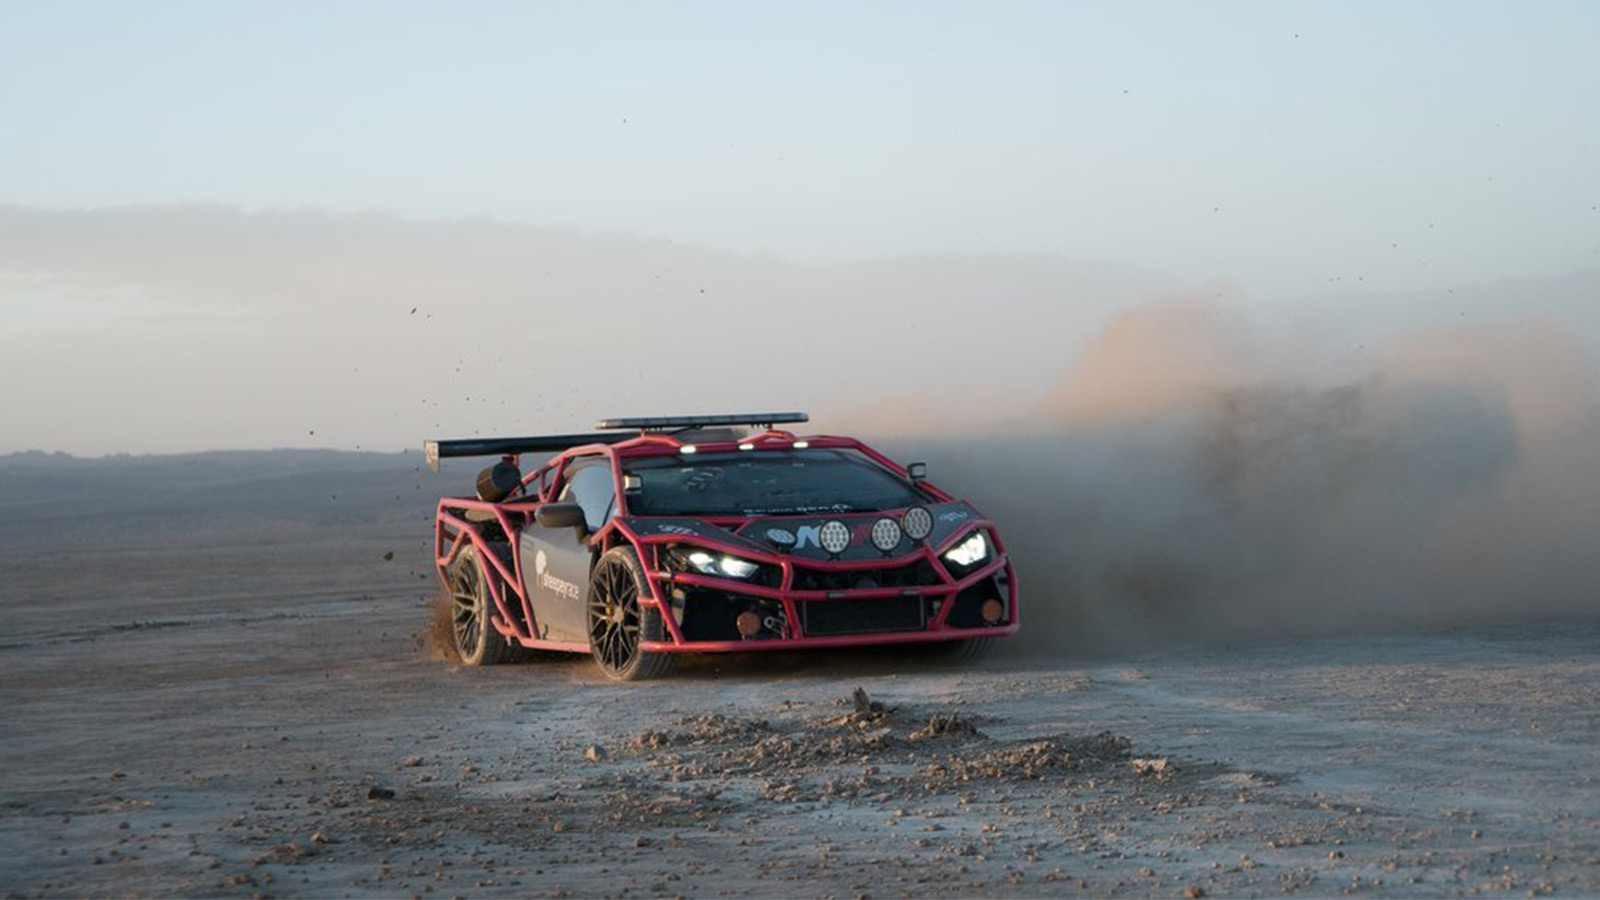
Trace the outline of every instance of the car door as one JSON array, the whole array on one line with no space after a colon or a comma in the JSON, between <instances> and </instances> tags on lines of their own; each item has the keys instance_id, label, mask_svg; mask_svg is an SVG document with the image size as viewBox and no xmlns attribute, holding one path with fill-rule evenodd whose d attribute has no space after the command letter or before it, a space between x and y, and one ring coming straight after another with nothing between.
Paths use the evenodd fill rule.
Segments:
<instances>
[{"instance_id":1,"label":"car door","mask_svg":"<svg viewBox=\"0 0 1600 900\"><path fill-rule=\"evenodd\" d=\"M610 458L603 456L579 457L569 464L557 502L576 502L585 510L584 526L549 528L532 521L522 531L520 541L524 585L533 606L541 640L588 643L586 607L593 554L587 539L607 522L615 510L614 480Z\"/></svg>"}]
</instances>

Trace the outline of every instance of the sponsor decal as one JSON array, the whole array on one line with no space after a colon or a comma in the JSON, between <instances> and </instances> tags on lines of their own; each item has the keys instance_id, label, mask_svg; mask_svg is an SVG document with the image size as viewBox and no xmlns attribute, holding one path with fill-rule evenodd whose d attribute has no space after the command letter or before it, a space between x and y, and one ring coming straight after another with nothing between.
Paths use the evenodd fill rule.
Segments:
<instances>
[{"instance_id":1,"label":"sponsor decal","mask_svg":"<svg viewBox=\"0 0 1600 900\"><path fill-rule=\"evenodd\" d=\"M668 523L666 524L660 524L656 526L658 532L682 535L693 535L698 533L697 529Z\"/></svg>"},{"instance_id":2,"label":"sponsor decal","mask_svg":"<svg viewBox=\"0 0 1600 900\"><path fill-rule=\"evenodd\" d=\"M795 550L803 549L808 545L820 548L820 525L798 526L795 532Z\"/></svg>"},{"instance_id":3,"label":"sponsor decal","mask_svg":"<svg viewBox=\"0 0 1600 900\"><path fill-rule=\"evenodd\" d=\"M578 585L555 577L547 573L540 576L540 583L543 588L559 596L574 601L579 599L580 593Z\"/></svg>"},{"instance_id":4,"label":"sponsor decal","mask_svg":"<svg viewBox=\"0 0 1600 900\"><path fill-rule=\"evenodd\" d=\"M969 518L969 512L964 509L956 509L941 513L938 517L939 521L944 522L958 522Z\"/></svg>"},{"instance_id":5,"label":"sponsor decal","mask_svg":"<svg viewBox=\"0 0 1600 900\"><path fill-rule=\"evenodd\" d=\"M826 513L848 513L853 511L853 507L848 504L833 504L817 506L790 506L767 508L744 508L743 514L750 517L761 516L783 516L806 515Z\"/></svg>"},{"instance_id":6,"label":"sponsor decal","mask_svg":"<svg viewBox=\"0 0 1600 900\"><path fill-rule=\"evenodd\" d=\"M771 542L782 545L791 545L796 543L796 536L792 533L785 529L779 528L768 528L765 533L766 536Z\"/></svg>"},{"instance_id":7,"label":"sponsor decal","mask_svg":"<svg viewBox=\"0 0 1600 900\"><path fill-rule=\"evenodd\" d=\"M578 585L558 578L548 573L548 558L542 549L536 552L534 563L539 585L544 589L559 596L575 601L579 599L580 593Z\"/></svg>"}]
</instances>

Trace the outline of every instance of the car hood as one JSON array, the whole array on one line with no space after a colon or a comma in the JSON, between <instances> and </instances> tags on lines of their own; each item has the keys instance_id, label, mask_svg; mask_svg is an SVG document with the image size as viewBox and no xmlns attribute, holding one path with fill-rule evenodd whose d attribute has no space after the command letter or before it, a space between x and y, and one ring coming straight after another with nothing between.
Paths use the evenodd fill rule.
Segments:
<instances>
[{"instance_id":1,"label":"car hood","mask_svg":"<svg viewBox=\"0 0 1600 900\"><path fill-rule=\"evenodd\" d=\"M873 523L884 516L899 522L904 509L879 512L808 516L751 517L726 528L704 519L691 517L622 517L620 521L640 537L682 537L691 542L697 538L766 553L786 554L795 558L827 562L833 559L819 546L818 533L823 523L837 519L851 530L850 544L836 561L865 561L904 556L918 546L903 534L899 546L885 555L871 543L870 534ZM933 529L925 543L936 547L983 516L965 502L926 504L933 518ZM792 549L786 549L784 537L793 537Z\"/></svg>"}]
</instances>

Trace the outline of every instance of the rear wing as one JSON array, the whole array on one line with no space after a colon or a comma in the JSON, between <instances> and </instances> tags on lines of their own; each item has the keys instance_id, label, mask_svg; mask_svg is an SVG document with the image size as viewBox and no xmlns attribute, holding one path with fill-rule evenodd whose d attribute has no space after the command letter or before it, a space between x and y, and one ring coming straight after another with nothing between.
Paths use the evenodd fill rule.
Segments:
<instances>
[{"instance_id":1,"label":"rear wing","mask_svg":"<svg viewBox=\"0 0 1600 900\"><path fill-rule=\"evenodd\" d=\"M426 441L424 445L425 460L432 471L439 472L440 460L446 458L518 455L524 453L556 453L578 446L597 443L614 444L633 439L634 435L614 433L580 433L576 434L496 438Z\"/></svg>"},{"instance_id":2,"label":"rear wing","mask_svg":"<svg viewBox=\"0 0 1600 900\"><path fill-rule=\"evenodd\" d=\"M520 437L428 441L424 443L425 458L431 470L438 472L441 459L451 457L500 456L539 452L553 453L588 444L615 444L634 439L636 435L603 432ZM769 428L776 424L801 423L808 421L808 415L802 412L779 412L721 415L611 418L600 421L595 427L611 432L622 431L635 431L641 434L656 431L686 430L711 426L749 425Z\"/></svg>"}]
</instances>

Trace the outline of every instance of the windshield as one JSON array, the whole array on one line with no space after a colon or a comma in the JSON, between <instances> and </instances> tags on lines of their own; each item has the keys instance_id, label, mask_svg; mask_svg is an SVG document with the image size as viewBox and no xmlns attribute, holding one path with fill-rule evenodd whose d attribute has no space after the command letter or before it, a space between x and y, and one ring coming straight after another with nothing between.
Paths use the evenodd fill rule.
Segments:
<instances>
[{"instance_id":1,"label":"windshield","mask_svg":"<svg viewBox=\"0 0 1600 900\"><path fill-rule=\"evenodd\" d=\"M848 452L817 449L798 451L762 451L645 458L624 462L624 471L637 476L638 488L629 490L627 500L630 514L670 516L679 515L713 516L794 515L876 511L899 508L926 501L913 486L884 469Z\"/></svg>"}]
</instances>

